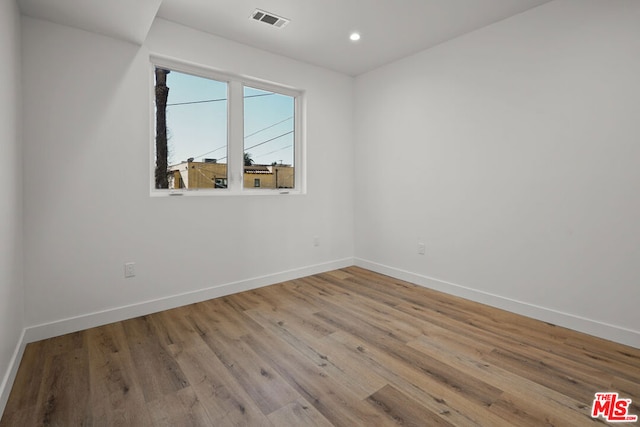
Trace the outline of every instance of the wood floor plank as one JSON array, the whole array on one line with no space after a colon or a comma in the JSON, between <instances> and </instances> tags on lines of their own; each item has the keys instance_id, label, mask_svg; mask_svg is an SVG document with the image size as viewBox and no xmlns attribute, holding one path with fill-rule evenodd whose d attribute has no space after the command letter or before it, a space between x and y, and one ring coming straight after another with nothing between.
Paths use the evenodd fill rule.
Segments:
<instances>
[{"instance_id":1,"label":"wood floor plank","mask_svg":"<svg viewBox=\"0 0 640 427\"><path fill-rule=\"evenodd\" d=\"M628 396L640 396L640 382L634 381L627 378L622 378L615 376L607 388L609 390L617 390L621 395ZM632 413L640 415L640 400L632 400Z\"/></svg>"},{"instance_id":2,"label":"wood floor plank","mask_svg":"<svg viewBox=\"0 0 640 427\"><path fill-rule=\"evenodd\" d=\"M202 406L213 426L266 426L273 427L270 421L266 418L257 405L244 389L238 384L222 362L215 356L209 346L203 342L198 345L194 345L183 348L177 345L173 352L175 358L188 379Z\"/></svg>"},{"instance_id":3,"label":"wood floor plank","mask_svg":"<svg viewBox=\"0 0 640 427\"><path fill-rule=\"evenodd\" d=\"M202 343L201 335L206 333L207 326L194 320L192 305L178 309L169 310L154 314L155 323L163 323L166 336L160 343L166 348L171 348L172 346L179 345L183 347Z\"/></svg>"},{"instance_id":4,"label":"wood floor plank","mask_svg":"<svg viewBox=\"0 0 640 427\"><path fill-rule=\"evenodd\" d=\"M155 400L148 405L154 427L201 427L214 425L201 401L191 386L189 386L180 390L173 394L167 394Z\"/></svg>"},{"instance_id":5,"label":"wood floor plank","mask_svg":"<svg viewBox=\"0 0 640 427\"><path fill-rule=\"evenodd\" d=\"M274 426L294 426L317 427L330 427L333 425L324 417L311 405L305 400L300 398L275 411L268 415L269 420L273 423Z\"/></svg>"},{"instance_id":6,"label":"wood floor plank","mask_svg":"<svg viewBox=\"0 0 640 427\"><path fill-rule=\"evenodd\" d=\"M136 372L135 366L129 350L128 342L121 323L116 323L97 328L86 330L89 361L90 398L94 425L99 426L126 426L133 425L146 427L153 425Z\"/></svg>"},{"instance_id":7,"label":"wood floor plank","mask_svg":"<svg viewBox=\"0 0 640 427\"><path fill-rule=\"evenodd\" d=\"M474 340L478 343L478 348L489 346L490 348L503 347L507 347L514 348L525 345L529 347L541 348L550 353L556 352L558 348L562 347L564 344L560 341L550 345L546 342L543 343L529 337L524 333L519 336L509 333L502 334L500 328L496 327L484 328L481 323L472 320L468 318L462 318L455 313L458 309L453 310L448 308L429 308L414 304L403 303L397 304L396 309L412 315L419 321L427 322L430 326L424 331L424 335L429 335L430 331L438 328L447 330L452 335L463 338ZM547 327L555 332L556 327L547 324ZM504 320L507 324L510 321Z\"/></svg>"},{"instance_id":8,"label":"wood floor plank","mask_svg":"<svg viewBox=\"0 0 640 427\"><path fill-rule=\"evenodd\" d=\"M421 308L435 316L443 318L448 322L453 321L464 326L465 330L472 333L478 331L498 331L502 339L507 338L519 340L534 335L532 342L544 343L552 346L565 339L565 334L568 330L521 316L516 316L503 310L496 309L486 310L486 306L467 300L449 295L383 276L361 269L355 268L353 278L344 282L347 283L353 281L361 286L366 286L371 289L379 290L381 294L393 295L398 299L396 304L405 306L410 305ZM537 333L539 328L545 329L541 335Z\"/></svg>"},{"instance_id":9,"label":"wood floor plank","mask_svg":"<svg viewBox=\"0 0 640 427\"><path fill-rule=\"evenodd\" d=\"M49 357L46 350L48 341L44 340L28 344L25 349L13 386L0 423L1 427L10 427L13 425L22 425L20 426L37 425L35 420L38 397L43 376L43 371L46 358Z\"/></svg>"},{"instance_id":10,"label":"wood floor plank","mask_svg":"<svg viewBox=\"0 0 640 427\"><path fill-rule=\"evenodd\" d=\"M535 348L524 346L515 348L511 347L498 349L485 350L481 353L475 354L468 348L463 347L461 351L456 350L457 343L443 335L430 334L428 337L424 335L409 343L410 347L415 348L435 357L439 357L444 361L453 363L462 360L470 362L474 360L475 366L486 367L488 362L498 366L507 367L508 363L492 363L497 353L508 352L509 356L503 356L511 359L518 372L518 377L525 378L542 384L554 382L553 390L565 391L565 395L578 399L587 398L607 384L611 383L613 377L588 367L583 367L572 360L541 352ZM529 375L522 375L522 371L534 371ZM574 392L578 389L582 390L579 395ZM517 372L511 369L512 374Z\"/></svg>"},{"instance_id":11,"label":"wood floor plank","mask_svg":"<svg viewBox=\"0 0 640 427\"><path fill-rule=\"evenodd\" d=\"M261 322L271 333L275 337L283 341L283 345L287 345L297 350L356 396L363 399L387 383L383 378L359 364L345 352L341 352L339 347L333 346L329 342L319 339L309 333L307 329L295 322L299 320L294 317L289 317L286 311L281 310L265 312L258 310L252 310L247 313Z\"/></svg>"},{"instance_id":12,"label":"wood floor plank","mask_svg":"<svg viewBox=\"0 0 640 427\"><path fill-rule=\"evenodd\" d=\"M599 370L605 369L610 373L614 375L627 378L640 384L640 350L609 341L605 340L589 340L590 337L583 334L574 333L570 339L568 339L566 345L553 352L575 360L587 366L593 367Z\"/></svg>"},{"instance_id":13,"label":"wood floor plank","mask_svg":"<svg viewBox=\"0 0 640 427\"><path fill-rule=\"evenodd\" d=\"M383 333L371 324L349 314L339 307L335 307L331 313L321 312L315 315L351 334L362 338L397 360L413 368L455 392L465 395L468 400L483 405L488 405L501 394L501 390L472 377L467 377L460 372L435 359L421 353L405 345L406 343L399 341L393 333Z\"/></svg>"},{"instance_id":14,"label":"wood floor plank","mask_svg":"<svg viewBox=\"0 0 640 427\"><path fill-rule=\"evenodd\" d=\"M423 331L419 324L412 318L388 305L372 299L365 295L347 291L337 283L322 280L321 283L314 284L314 288L324 292L330 292L332 303L342 306L349 307L352 314L362 319L366 319L370 324L380 329L392 334L400 340L406 342L422 334ZM333 277L329 275L319 275L319 277Z\"/></svg>"},{"instance_id":15,"label":"wood floor plank","mask_svg":"<svg viewBox=\"0 0 640 427\"><path fill-rule=\"evenodd\" d=\"M235 309L231 303L231 299L227 297L222 298L206 301L193 307L192 313L192 318L201 320L201 324L206 325L207 329L212 332L219 333L231 338L238 338L248 333L256 332L260 334L262 327L245 317L238 321L238 316L242 317L243 312Z\"/></svg>"},{"instance_id":16,"label":"wood floor plank","mask_svg":"<svg viewBox=\"0 0 640 427\"><path fill-rule=\"evenodd\" d=\"M26 347L0 426L267 426L451 425L456 426L574 426L605 425L604 420L590 417L595 392L618 392L621 398L631 399L630 414L640 415L640 350L431 290L356 267L349 267L36 342Z\"/></svg>"},{"instance_id":17,"label":"wood floor plank","mask_svg":"<svg viewBox=\"0 0 640 427\"><path fill-rule=\"evenodd\" d=\"M92 425L92 414L90 409L89 394L90 388L88 370L89 364L86 349L82 348L55 355L49 359L43 374L47 381L43 382L39 402L37 406L37 422L47 426Z\"/></svg>"},{"instance_id":18,"label":"wood floor plank","mask_svg":"<svg viewBox=\"0 0 640 427\"><path fill-rule=\"evenodd\" d=\"M525 393L505 393L502 397L489 408L490 411L499 415L506 420L512 425L521 423L524 424L530 423L536 426L544 425L553 426L595 426L603 424L603 420L599 419L595 419L590 416L591 404L587 405L577 402L573 403L577 406L572 410L567 412L567 399L561 399L561 401L557 401L552 398L545 397L541 398L532 398L532 392L525 397Z\"/></svg>"},{"instance_id":19,"label":"wood floor plank","mask_svg":"<svg viewBox=\"0 0 640 427\"><path fill-rule=\"evenodd\" d=\"M373 425L378 426L393 425L389 421L339 384L339 382L329 376L311 361L302 356L295 350L287 348L283 349L264 336L257 335L244 337L248 345L264 358L269 361L302 397L312 405L335 426L351 427L357 425Z\"/></svg>"},{"instance_id":20,"label":"wood floor plank","mask_svg":"<svg viewBox=\"0 0 640 427\"><path fill-rule=\"evenodd\" d=\"M239 339L230 339L226 337L208 335L204 339L216 356L225 366L234 378L253 400L265 415L269 414L295 400L298 396L294 389L282 379L276 370L257 355L246 343Z\"/></svg>"},{"instance_id":21,"label":"wood floor plank","mask_svg":"<svg viewBox=\"0 0 640 427\"><path fill-rule=\"evenodd\" d=\"M214 314L203 311L194 312L193 316L194 320L203 324L208 322L216 316L216 328L213 332L203 325L200 329L206 332L199 337L210 347L212 353L225 367L238 384L251 396L262 412L266 415L296 399L298 396L292 388L268 365L263 362L240 338L252 331L262 334L264 328L258 325L248 316L243 312L238 312L223 303ZM225 327L226 324L234 324L234 327Z\"/></svg>"},{"instance_id":22,"label":"wood floor plank","mask_svg":"<svg viewBox=\"0 0 640 427\"><path fill-rule=\"evenodd\" d=\"M467 426L481 426L492 427L504 425L504 420L497 416L487 411L487 405L470 400L456 390L423 373L419 370L374 346L370 346L367 342L346 332L340 331L328 337L336 345L342 345L351 350L353 357L357 358L359 362L386 379L388 383L410 396L430 411L439 415L454 425Z\"/></svg>"},{"instance_id":23,"label":"wood floor plank","mask_svg":"<svg viewBox=\"0 0 640 427\"><path fill-rule=\"evenodd\" d=\"M487 407L489 411L503 417L512 423L514 416L521 417L523 422L536 422L540 425L582 425L589 416L589 408L586 404L511 371L502 366L490 363L483 358L477 358L461 353L454 352L446 345L442 345L424 337L408 344L409 345L441 360L445 363L472 377L476 377L506 391L497 400ZM525 410L521 408L526 401L531 407ZM508 405L505 409L505 402L512 402ZM516 400L520 405L512 405ZM545 408L542 412L538 408Z\"/></svg>"},{"instance_id":24,"label":"wood floor plank","mask_svg":"<svg viewBox=\"0 0 640 427\"><path fill-rule=\"evenodd\" d=\"M587 401L597 392L601 390L602 386L592 383L587 375L579 379L564 367L557 364L550 364L548 360L537 360L533 357L505 349L495 349L494 351L483 357L483 360L494 365L498 365L522 378L526 378L578 401ZM602 375L600 384L609 384L611 381L611 377L607 375ZM567 361L568 366L571 361Z\"/></svg>"},{"instance_id":25,"label":"wood floor plank","mask_svg":"<svg viewBox=\"0 0 640 427\"><path fill-rule=\"evenodd\" d=\"M453 426L453 424L428 409L394 387L387 385L367 398L370 403L381 408L387 415L399 425L421 427L426 425L431 426Z\"/></svg>"},{"instance_id":26,"label":"wood floor plank","mask_svg":"<svg viewBox=\"0 0 640 427\"><path fill-rule=\"evenodd\" d=\"M189 383L175 361L161 344L157 330L148 316L143 316L123 323L124 329L128 339L130 353L139 376L140 382L146 401L150 402L167 394L174 393L188 386Z\"/></svg>"}]
</instances>

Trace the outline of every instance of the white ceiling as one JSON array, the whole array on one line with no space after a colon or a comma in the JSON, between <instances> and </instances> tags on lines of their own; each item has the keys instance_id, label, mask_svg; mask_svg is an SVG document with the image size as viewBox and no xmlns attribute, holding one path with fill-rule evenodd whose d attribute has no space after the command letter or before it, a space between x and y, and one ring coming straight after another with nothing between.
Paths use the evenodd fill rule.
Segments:
<instances>
[{"instance_id":1,"label":"white ceiling","mask_svg":"<svg viewBox=\"0 0 640 427\"><path fill-rule=\"evenodd\" d=\"M46 20L132 42L138 44L143 43L152 24L162 0L17 0L22 13L32 17Z\"/></svg>"},{"instance_id":2,"label":"white ceiling","mask_svg":"<svg viewBox=\"0 0 640 427\"><path fill-rule=\"evenodd\" d=\"M272 52L351 75L357 75L545 3L551 0L218 0L17 0L24 14L142 44L155 16L236 41ZM256 7L292 20L281 30L248 18ZM360 32L363 39L354 43L347 38L352 31Z\"/></svg>"}]
</instances>

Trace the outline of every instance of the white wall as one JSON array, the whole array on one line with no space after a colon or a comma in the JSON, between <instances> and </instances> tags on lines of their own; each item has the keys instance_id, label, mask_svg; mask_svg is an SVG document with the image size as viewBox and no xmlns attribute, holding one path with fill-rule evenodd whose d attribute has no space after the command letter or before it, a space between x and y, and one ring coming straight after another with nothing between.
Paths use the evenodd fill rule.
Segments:
<instances>
[{"instance_id":1,"label":"white wall","mask_svg":"<svg viewBox=\"0 0 640 427\"><path fill-rule=\"evenodd\" d=\"M25 129L25 241L26 323L31 327L30 340L267 283L352 263L353 247L353 115L353 79L160 20L155 21L146 43L142 47L51 23L23 17ZM150 198L150 51L236 73L306 89L307 109L308 195L262 196ZM123 279L123 262L136 262L136 278ZM315 235L320 236L320 247L312 246Z\"/></svg>"},{"instance_id":2,"label":"white wall","mask_svg":"<svg viewBox=\"0 0 640 427\"><path fill-rule=\"evenodd\" d=\"M638 346L640 255L638 138L639 86L639 3L633 0L558 0L357 78L355 87L348 77L156 19L144 47L38 20L23 17L24 149L24 211L20 208L20 182L2 198L12 202L1 224L19 227L24 212L25 283L27 339L35 339L351 263L354 252L361 265L460 295ZM308 194L304 196L149 198L150 80L148 58L150 51L307 90ZM13 265L5 256L1 272L14 279L8 291L20 294L20 259ZM137 262L137 277L123 279L123 262ZM7 141L19 160L16 129L9 126ZM21 295L2 300L20 302L3 312L18 320ZM13 347L20 327L1 329ZM19 168L11 162L1 171L17 180ZM14 234L11 255L20 254L20 233ZM427 243L427 254L421 257L415 252L418 240ZM15 92L9 91L0 108L12 105ZM321 247L312 247L314 235L320 236Z\"/></svg>"},{"instance_id":3,"label":"white wall","mask_svg":"<svg viewBox=\"0 0 640 427\"><path fill-rule=\"evenodd\" d=\"M15 372L12 368L15 359L20 357L18 349L23 326L23 314L24 306L22 265L22 212L21 148L20 141L20 102L19 97L21 84L20 79L20 22L19 13L14 0L0 0L0 68L0 181L2 188L0 195L0 414L2 413Z\"/></svg>"},{"instance_id":4,"label":"white wall","mask_svg":"<svg viewBox=\"0 0 640 427\"><path fill-rule=\"evenodd\" d=\"M633 0L558 0L356 78L356 255L359 264L450 292L640 347L640 126L640 2ZM426 255L417 255L418 240L426 242Z\"/></svg>"}]
</instances>

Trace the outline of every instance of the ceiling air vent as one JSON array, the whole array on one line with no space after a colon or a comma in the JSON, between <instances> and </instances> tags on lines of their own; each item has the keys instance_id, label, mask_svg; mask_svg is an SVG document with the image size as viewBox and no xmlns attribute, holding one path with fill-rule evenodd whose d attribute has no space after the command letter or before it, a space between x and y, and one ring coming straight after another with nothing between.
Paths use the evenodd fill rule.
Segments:
<instances>
[{"instance_id":1,"label":"ceiling air vent","mask_svg":"<svg viewBox=\"0 0 640 427\"><path fill-rule=\"evenodd\" d=\"M256 9L251 16L252 19L266 23L270 25L278 28L282 28L287 25L290 21L289 19L275 15L275 14L258 9Z\"/></svg>"}]
</instances>

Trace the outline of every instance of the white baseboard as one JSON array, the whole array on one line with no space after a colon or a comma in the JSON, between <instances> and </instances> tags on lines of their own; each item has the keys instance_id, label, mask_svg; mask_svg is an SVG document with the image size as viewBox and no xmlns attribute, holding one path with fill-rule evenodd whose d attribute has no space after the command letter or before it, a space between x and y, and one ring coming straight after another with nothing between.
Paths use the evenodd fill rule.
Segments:
<instances>
[{"instance_id":1,"label":"white baseboard","mask_svg":"<svg viewBox=\"0 0 640 427\"><path fill-rule=\"evenodd\" d=\"M488 305L539 320L612 341L638 348L640 348L640 331L633 330L562 312L470 288L399 269L359 258L355 258L355 265L369 270L428 288Z\"/></svg>"},{"instance_id":2,"label":"white baseboard","mask_svg":"<svg viewBox=\"0 0 640 427\"><path fill-rule=\"evenodd\" d=\"M7 404L12 387L17 374L18 369L23 356L26 345L25 336L25 330L23 329L9 364L8 368L0 385L0 417L1 417Z\"/></svg>"},{"instance_id":3,"label":"white baseboard","mask_svg":"<svg viewBox=\"0 0 640 427\"><path fill-rule=\"evenodd\" d=\"M86 329L153 313L232 294L316 274L354 265L353 257L304 267L273 274L248 279L190 292L175 295L106 310L91 313L32 326L26 328L24 334L24 341L28 343Z\"/></svg>"}]
</instances>

